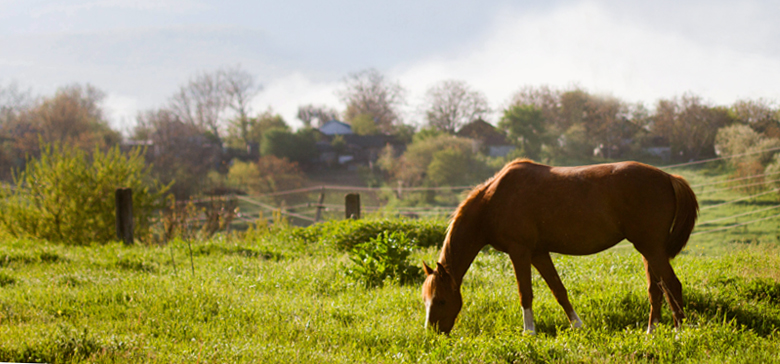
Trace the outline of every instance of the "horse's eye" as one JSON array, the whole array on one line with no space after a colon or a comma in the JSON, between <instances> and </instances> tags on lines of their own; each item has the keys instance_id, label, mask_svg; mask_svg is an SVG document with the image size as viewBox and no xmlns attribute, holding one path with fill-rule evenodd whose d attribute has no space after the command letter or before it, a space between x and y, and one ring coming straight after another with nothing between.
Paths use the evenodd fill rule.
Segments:
<instances>
[{"instance_id":1,"label":"horse's eye","mask_svg":"<svg viewBox=\"0 0 780 364\"><path fill-rule=\"evenodd\" d=\"M446 301L442 299L438 300L436 300L435 304L440 305L445 305Z\"/></svg>"}]
</instances>

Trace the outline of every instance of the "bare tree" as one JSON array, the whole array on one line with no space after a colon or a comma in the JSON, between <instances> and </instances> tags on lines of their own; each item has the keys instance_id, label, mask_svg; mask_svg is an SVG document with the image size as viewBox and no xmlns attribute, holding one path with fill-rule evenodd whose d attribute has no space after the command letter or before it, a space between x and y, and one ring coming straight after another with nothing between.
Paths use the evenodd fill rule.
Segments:
<instances>
[{"instance_id":1,"label":"bare tree","mask_svg":"<svg viewBox=\"0 0 780 364\"><path fill-rule=\"evenodd\" d=\"M228 100L228 105L236 114L232 124L239 129L241 136L245 143L249 143L249 115L251 112L250 102L262 89L262 85L257 85L254 76L246 71L242 70L240 66L224 69L219 71L223 75L224 91Z\"/></svg>"},{"instance_id":2,"label":"bare tree","mask_svg":"<svg viewBox=\"0 0 780 364\"><path fill-rule=\"evenodd\" d=\"M11 82L6 86L0 85L0 127L4 124L16 119L23 111L32 107L34 101L29 90L21 90L16 82Z\"/></svg>"},{"instance_id":3,"label":"bare tree","mask_svg":"<svg viewBox=\"0 0 780 364\"><path fill-rule=\"evenodd\" d=\"M453 133L466 124L479 118L484 118L489 112L488 101L482 92L472 90L464 81L453 80L439 81L439 83L428 89L423 106L425 110L425 114L428 125L437 129Z\"/></svg>"},{"instance_id":4,"label":"bare tree","mask_svg":"<svg viewBox=\"0 0 780 364\"><path fill-rule=\"evenodd\" d=\"M394 130L394 125L401 122L399 107L405 104L405 90L396 82L388 81L377 69L369 69L348 75L344 81L345 85L344 89L337 91L337 95L347 106L344 117L348 122L360 115L370 115L380 132L388 134Z\"/></svg>"},{"instance_id":5,"label":"bare tree","mask_svg":"<svg viewBox=\"0 0 780 364\"><path fill-rule=\"evenodd\" d=\"M174 182L171 191L179 198L186 198L195 193L202 188L208 171L218 164L220 149L206 142L202 129L192 124L183 122L174 112L166 109L159 109L139 112L132 139L142 141L151 142L152 146L147 152L147 159L151 163L155 176L165 184Z\"/></svg>"},{"instance_id":6,"label":"bare tree","mask_svg":"<svg viewBox=\"0 0 780 364\"><path fill-rule=\"evenodd\" d=\"M325 123L329 121L338 119L339 115L338 111L335 110L324 105L317 106L310 104L308 105L303 105L298 108L297 118L303 122L306 127L311 127L314 121L317 120L316 126L320 127Z\"/></svg>"},{"instance_id":7,"label":"bare tree","mask_svg":"<svg viewBox=\"0 0 780 364\"><path fill-rule=\"evenodd\" d=\"M230 109L237 114L239 121L239 128L247 120L249 111L249 102L259 90L252 75L238 67L224 68L211 73L205 72L196 75L170 99L169 108L180 120L186 123L211 132L217 140L221 141L220 133L226 126Z\"/></svg>"}]
</instances>

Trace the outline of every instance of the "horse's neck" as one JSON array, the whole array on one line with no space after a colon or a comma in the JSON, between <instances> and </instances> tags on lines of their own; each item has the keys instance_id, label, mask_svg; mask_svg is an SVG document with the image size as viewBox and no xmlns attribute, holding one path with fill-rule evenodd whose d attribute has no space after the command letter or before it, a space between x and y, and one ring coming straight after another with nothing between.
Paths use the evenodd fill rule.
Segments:
<instances>
[{"instance_id":1,"label":"horse's neck","mask_svg":"<svg viewBox=\"0 0 780 364\"><path fill-rule=\"evenodd\" d=\"M486 241L484 237L479 235L473 221L469 221L465 218L460 221L456 221L453 225L440 255L439 260L453 277L459 288L467 271L481 249L486 245Z\"/></svg>"}]
</instances>

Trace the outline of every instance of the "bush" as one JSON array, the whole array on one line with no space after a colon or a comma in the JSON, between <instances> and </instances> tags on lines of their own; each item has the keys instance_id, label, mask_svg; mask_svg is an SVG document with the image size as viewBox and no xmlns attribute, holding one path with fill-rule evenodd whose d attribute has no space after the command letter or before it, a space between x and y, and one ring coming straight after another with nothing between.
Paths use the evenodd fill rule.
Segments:
<instances>
[{"instance_id":1,"label":"bush","mask_svg":"<svg viewBox=\"0 0 780 364\"><path fill-rule=\"evenodd\" d=\"M423 276L420 268L409 264L408 259L416 244L402 231L395 231L391 232L385 231L378 236L353 247L350 252L350 257L352 264L348 271L349 275L363 282L368 288L381 286L387 280L394 280L402 284L410 283Z\"/></svg>"},{"instance_id":2,"label":"bush","mask_svg":"<svg viewBox=\"0 0 780 364\"><path fill-rule=\"evenodd\" d=\"M150 236L150 218L153 212L161 206L163 195L170 186L162 186L151 178L149 169L145 165L140 149L125 155L116 146L106 153L96 149L90 159L82 150L70 146L48 145L43 148L40 159L28 161L25 170L14 176L15 188L0 188L0 225L13 236L30 236L57 242L80 245L96 242L103 243L116 239L115 214L115 188L128 187L133 189L133 212L136 237L143 239Z\"/></svg>"},{"instance_id":3,"label":"bush","mask_svg":"<svg viewBox=\"0 0 780 364\"><path fill-rule=\"evenodd\" d=\"M391 231L402 232L418 247L427 247L441 245L445 237L447 225L446 221L432 220L421 220L386 219L382 220L353 220L331 221L309 227L305 230L318 230L317 234L309 234L309 239L314 240L315 236L319 242L335 247L340 250L350 250L357 246L367 242L385 232Z\"/></svg>"}]
</instances>

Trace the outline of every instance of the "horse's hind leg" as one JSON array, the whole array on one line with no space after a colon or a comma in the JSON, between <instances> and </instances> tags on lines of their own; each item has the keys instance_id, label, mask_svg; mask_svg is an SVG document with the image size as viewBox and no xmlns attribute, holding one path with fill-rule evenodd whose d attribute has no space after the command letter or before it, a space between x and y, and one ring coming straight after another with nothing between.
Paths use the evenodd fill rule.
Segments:
<instances>
[{"instance_id":1,"label":"horse's hind leg","mask_svg":"<svg viewBox=\"0 0 780 364\"><path fill-rule=\"evenodd\" d=\"M660 288L665 294L668 303L673 313L674 323L676 329L680 327L685 316L683 310L682 286L673 269L670 263L669 258L661 254L654 255L644 255L650 271L651 280L654 276L660 279ZM652 322L652 311L651 313L651 324ZM651 290L651 300L653 299Z\"/></svg>"},{"instance_id":2,"label":"horse's hind leg","mask_svg":"<svg viewBox=\"0 0 780 364\"><path fill-rule=\"evenodd\" d=\"M583 326L583 323L574 310L569 300L566 288L563 284L552 261L550 254L545 252L532 256L532 263L536 268L551 290L554 296L565 312L573 328L579 328Z\"/></svg>"},{"instance_id":3,"label":"horse's hind leg","mask_svg":"<svg viewBox=\"0 0 780 364\"><path fill-rule=\"evenodd\" d=\"M648 287L648 291L651 307L647 333L652 333L656 323L660 322L661 318L661 308L663 301L663 292L661 286L661 279L653 273L646 258L643 257L643 261L645 268Z\"/></svg>"}]
</instances>

